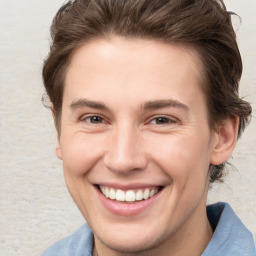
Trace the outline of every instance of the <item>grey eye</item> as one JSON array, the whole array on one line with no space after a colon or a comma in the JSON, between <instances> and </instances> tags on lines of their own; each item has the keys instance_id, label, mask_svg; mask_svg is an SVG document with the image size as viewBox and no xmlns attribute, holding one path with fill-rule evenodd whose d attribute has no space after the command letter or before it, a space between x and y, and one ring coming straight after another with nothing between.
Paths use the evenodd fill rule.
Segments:
<instances>
[{"instance_id":1,"label":"grey eye","mask_svg":"<svg viewBox=\"0 0 256 256\"><path fill-rule=\"evenodd\" d=\"M172 122L169 118L163 117L156 117L158 118L154 118L151 123L156 124L167 124Z\"/></svg>"},{"instance_id":2,"label":"grey eye","mask_svg":"<svg viewBox=\"0 0 256 256\"><path fill-rule=\"evenodd\" d=\"M94 124L100 124L104 122L103 120L104 119L98 116L91 116L89 117L88 117L84 120L87 122Z\"/></svg>"}]
</instances>

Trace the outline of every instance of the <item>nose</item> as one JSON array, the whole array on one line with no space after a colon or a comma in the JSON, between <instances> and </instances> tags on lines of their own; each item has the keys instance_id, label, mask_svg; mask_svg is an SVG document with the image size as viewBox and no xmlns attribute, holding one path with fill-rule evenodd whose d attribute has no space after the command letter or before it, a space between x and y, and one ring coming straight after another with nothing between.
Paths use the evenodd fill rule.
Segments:
<instances>
[{"instance_id":1,"label":"nose","mask_svg":"<svg viewBox=\"0 0 256 256\"><path fill-rule=\"evenodd\" d=\"M142 170L146 168L147 164L147 158L146 154L144 150L142 138L141 134L135 129L124 127L123 128L119 127L119 128L114 129L110 136L108 143L107 150L104 157L104 163L107 168L114 172L121 174L130 173L130 171L138 170Z\"/></svg>"}]
</instances>

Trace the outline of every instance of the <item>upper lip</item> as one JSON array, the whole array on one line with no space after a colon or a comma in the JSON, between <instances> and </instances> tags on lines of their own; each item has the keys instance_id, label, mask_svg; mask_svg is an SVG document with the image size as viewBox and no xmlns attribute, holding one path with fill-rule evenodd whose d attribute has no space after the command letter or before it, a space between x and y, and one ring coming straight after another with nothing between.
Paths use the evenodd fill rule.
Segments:
<instances>
[{"instance_id":1,"label":"upper lip","mask_svg":"<svg viewBox=\"0 0 256 256\"><path fill-rule=\"evenodd\" d=\"M98 183L94 185L101 186L110 187L112 188L124 190L131 190L147 188L162 187L163 187L163 185L150 183L139 183L125 184L113 183L101 182L103 183Z\"/></svg>"}]
</instances>

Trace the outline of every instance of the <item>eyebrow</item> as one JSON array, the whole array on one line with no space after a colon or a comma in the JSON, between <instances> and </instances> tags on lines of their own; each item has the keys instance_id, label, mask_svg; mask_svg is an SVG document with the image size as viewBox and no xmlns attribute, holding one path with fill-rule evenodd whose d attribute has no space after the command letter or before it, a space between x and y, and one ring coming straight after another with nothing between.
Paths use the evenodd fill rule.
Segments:
<instances>
[{"instance_id":1,"label":"eyebrow","mask_svg":"<svg viewBox=\"0 0 256 256\"><path fill-rule=\"evenodd\" d=\"M158 109L171 107L183 109L187 111L191 110L190 109L188 106L176 100L170 99L166 99L168 100L161 100L149 101L144 104L143 108L147 110L156 110Z\"/></svg>"},{"instance_id":2,"label":"eyebrow","mask_svg":"<svg viewBox=\"0 0 256 256\"><path fill-rule=\"evenodd\" d=\"M163 108L167 108L170 107L183 109L187 111L189 111L190 110L188 106L176 100L170 99L166 99L168 100L159 100L149 101L145 103L142 105L142 109L149 110L155 110ZM108 110L107 106L103 103L98 101L89 100L84 98L73 101L70 106L71 110L72 109L82 108L87 107L102 110Z\"/></svg>"},{"instance_id":3,"label":"eyebrow","mask_svg":"<svg viewBox=\"0 0 256 256\"><path fill-rule=\"evenodd\" d=\"M102 110L106 110L107 108L104 103L96 101L94 101L83 98L84 99L79 99L72 102L70 106L71 109L75 109L79 108L88 107Z\"/></svg>"}]
</instances>

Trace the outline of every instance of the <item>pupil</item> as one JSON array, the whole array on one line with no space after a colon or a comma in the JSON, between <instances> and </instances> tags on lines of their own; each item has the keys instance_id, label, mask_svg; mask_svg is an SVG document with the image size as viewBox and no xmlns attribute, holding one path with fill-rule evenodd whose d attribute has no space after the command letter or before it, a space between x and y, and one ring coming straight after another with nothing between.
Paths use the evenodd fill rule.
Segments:
<instances>
[{"instance_id":1,"label":"pupil","mask_svg":"<svg viewBox=\"0 0 256 256\"><path fill-rule=\"evenodd\" d=\"M158 117L160 118L157 118L156 122L157 124L161 124L168 123L168 119L163 117Z\"/></svg>"},{"instance_id":2,"label":"pupil","mask_svg":"<svg viewBox=\"0 0 256 256\"><path fill-rule=\"evenodd\" d=\"M94 123L101 123L102 122L102 118L96 116L92 116L94 117L91 117L91 122Z\"/></svg>"}]
</instances>

